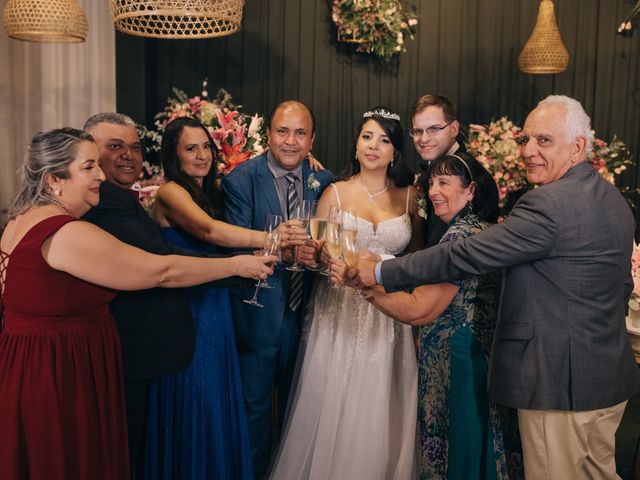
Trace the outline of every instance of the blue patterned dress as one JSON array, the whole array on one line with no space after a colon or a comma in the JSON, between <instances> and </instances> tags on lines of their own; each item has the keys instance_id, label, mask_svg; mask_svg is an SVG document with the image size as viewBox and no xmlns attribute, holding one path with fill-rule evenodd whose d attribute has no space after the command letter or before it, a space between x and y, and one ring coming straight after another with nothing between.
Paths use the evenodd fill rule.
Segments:
<instances>
[{"instance_id":1,"label":"blue patterned dress","mask_svg":"<svg viewBox=\"0 0 640 480\"><path fill-rule=\"evenodd\" d=\"M137 477L152 480L207 480L247 480L253 478L247 429L228 289L203 287L186 288L196 327L196 345L192 364L184 371L162 377L151 384L149 398L149 418L142 475ZM168 242L193 251L214 253L215 247L199 241L178 228L165 228L163 233Z\"/></svg>"},{"instance_id":2,"label":"blue patterned dress","mask_svg":"<svg viewBox=\"0 0 640 480\"><path fill-rule=\"evenodd\" d=\"M496 322L500 290L501 274L497 272L488 275L474 276L451 282L459 287L459 291L444 312L432 323L420 327L419 339L418 431L420 479L508 479L523 478L516 411L496 405L488 399L486 384L488 360ZM474 213L462 212L452 222L440 243L467 237L486 228L489 224L480 221Z\"/></svg>"}]
</instances>

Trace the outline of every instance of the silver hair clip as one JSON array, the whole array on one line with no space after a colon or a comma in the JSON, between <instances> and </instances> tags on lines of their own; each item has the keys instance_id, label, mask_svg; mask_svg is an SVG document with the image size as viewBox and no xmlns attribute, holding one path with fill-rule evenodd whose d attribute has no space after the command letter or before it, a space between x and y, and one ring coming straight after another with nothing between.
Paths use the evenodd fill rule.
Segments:
<instances>
[{"instance_id":1,"label":"silver hair clip","mask_svg":"<svg viewBox=\"0 0 640 480\"><path fill-rule=\"evenodd\" d=\"M400 117L398 114L392 113L384 109L377 109L372 111L368 111L363 114L363 118L368 118L374 116L379 116L384 118L393 120L400 121Z\"/></svg>"},{"instance_id":2,"label":"silver hair clip","mask_svg":"<svg viewBox=\"0 0 640 480\"><path fill-rule=\"evenodd\" d=\"M455 154L449 154L447 155L456 158L462 162L466 169L469 175L471 181L475 180L474 179L473 175L469 166L465 160L461 157Z\"/></svg>"}]
</instances>

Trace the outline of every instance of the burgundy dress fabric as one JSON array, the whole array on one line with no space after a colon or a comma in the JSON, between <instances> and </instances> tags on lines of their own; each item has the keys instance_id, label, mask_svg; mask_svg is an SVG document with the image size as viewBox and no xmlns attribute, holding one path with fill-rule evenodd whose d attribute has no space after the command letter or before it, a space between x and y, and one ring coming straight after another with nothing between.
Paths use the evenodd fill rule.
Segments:
<instances>
[{"instance_id":1,"label":"burgundy dress fabric","mask_svg":"<svg viewBox=\"0 0 640 480\"><path fill-rule=\"evenodd\" d=\"M123 383L118 333L108 308L113 292L51 268L42 258L41 246L49 236L75 217L61 215L48 218L35 225L21 240L5 260L6 266L3 297L3 327L0 333L0 478L4 480L21 479L129 479L129 468Z\"/></svg>"}]
</instances>

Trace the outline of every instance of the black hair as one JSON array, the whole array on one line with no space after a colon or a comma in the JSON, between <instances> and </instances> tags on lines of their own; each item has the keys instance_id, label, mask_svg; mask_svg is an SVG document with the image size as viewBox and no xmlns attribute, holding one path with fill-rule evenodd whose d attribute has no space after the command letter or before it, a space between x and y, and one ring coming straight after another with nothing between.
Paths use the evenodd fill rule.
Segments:
<instances>
[{"instance_id":1,"label":"black hair","mask_svg":"<svg viewBox=\"0 0 640 480\"><path fill-rule=\"evenodd\" d=\"M162 138L160 156L165 178L170 181L174 181L188 192L196 204L209 215L214 218L221 218L223 213L222 195L215 183L217 173L216 168L217 151L216 146L207 128L199 121L190 117L179 117L170 122L165 128ZM203 178L202 187L191 177L184 173L178 153L178 146L179 140L185 127L200 128L204 131L211 145L213 159L211 168L208 174Z\"/></svg>"},{"instance_id":2,"label":"black hair","mask_svg":"<svg viewBox=\"0 0 640 480\"><path fill-rule=\"evenodd\" d=\"M436 175L449 175L459 177L462 185L466 188L470 185L472 181L475 182L475 191L471 204L473 212L482 220L492 223L496 223L499 215L499 208L498 204L499 196L497 186L493 178L483 165L477 160L469 154L465 152L457 152L432 161L428 171L428 177L431 178Z\"/></svg>"},{"instance_id":3,"label":"black hair","mask_svg":"<svg viewBox=\"0 0 640 480\"><path fill-rule=\"evenodd\" d=\"M358 126L352 149L351 159L341 176L343 178L348 178L359 173L361 168L356 153L358 140L362 131L364 125L368 120L373 120L380 126L391 141L394 148L393 160L389 165L387 171L387 175L389 179L396 187L401 188L412 184L414 176L403 161L403 129L399 120L394 119L381 115L375 112L382 112L391 113L390 110L383 106L378 106L371 109L366 112L371 114L363 118Z\"/></svg>"}]
</instances>

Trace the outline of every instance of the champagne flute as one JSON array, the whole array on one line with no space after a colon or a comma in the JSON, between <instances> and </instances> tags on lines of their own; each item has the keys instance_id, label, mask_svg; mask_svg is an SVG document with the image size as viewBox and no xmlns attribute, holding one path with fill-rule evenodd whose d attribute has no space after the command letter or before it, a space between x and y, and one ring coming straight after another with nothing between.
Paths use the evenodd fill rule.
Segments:
<instances>
[{"instance_id":1,"label":"champagne flute","mask_svg":"<svg viewBox=\"0 0 640 480\"><path fill-rule=\"evenodd\" d=\"M359 257L359 251L357 245L358 220L354 210L343 210L342 215L342 257L349 268L353 267L357 264Z\"/></svg>"},{"instance_id":2,"label":"champagne flute","mask_svg":"<svg viewBox=\"0 0 640 480\"><path fill-rule=\"evenodd\" d=\"M348 224L349 228L343 222L342 241L342 254L347 266L351 268L356 265L359 257L359 251L357 247L357 225L354 230L352 223Z\"/></svg>"},{"instance_id":3,"label":"champagne flute","mask_svg":"<svg viewBox=\"0 0 640 480\"><path fill-rule=\"evenodd\" d=\"M327 221L326 217L316 215L317 201L313 203L311 212L310 227L310 232L311 236L314 241L319 242L325 240L325 233ZM310 270L316 271L320 269L320 265L315 260L313 264L306 267Z\"/></svg>"},{"instance_id":4,"label":"champagne flute","mask_svg":"<svg viewBox=\"0 0 640 480\"><path fill-rule=\"evenodd\" d=\"M268 234L263 248L259 254L264 256L273 255L277 256L279 251L280 243L280 234L276 231L272 232L274 233ZM243 302L257 307L261 308L264 306L259 303L257 299L259 291L263 286L262 282L258 281L253 297L249 300L243 298ZM273 267L273 263L271 262L265 264L269 267Z\"/></svg>"},{"instance_id":5,"label":"champagne flute","mask_svg":"<svg viewBox=\"0 0 640 480\"><path fill-rule=\"evenodd\" d=\"M283 222L283 216L274 214L269 214L267 217L264 228L264 231L267 235L265 243L272 237L276 234L275 240L277 240L278 246L281 240L281 235L279 231L279 227ZM270 284L266 278L258 281L256 285L257 287L259 283L261 288L270 289L276 288ZM277 250L279 253L279 248Z\"/></svg>"},{"instance_id":6,"label":"champagne flute","mask_svg":"<svg viewBox=\"0 0 640 480\"><path fill-rule=\"evenodd\" d=\"M342 212L340 208L336 206L332 206L330 210L326 225L325 236L327 250L332 258L339 258L342 253ZM339 285L332 284L331 287L336 288L340 288ZM329 270L327 268L326 275L329 275Z\"/></svg>"},{"instance_id":7,"label":"champagne flute","mask_svg":"<svg viewBox=\"0 0 640 480\"><path fill-rule=\"evenodd\" d=\"M301 224L301 226L304 230L308 230L309 225L310 215L311 209L314 202L309 200L300 200L297 208L292 212L290 220L295 220ZM298 248L296 248L294 261L293 265L286 267L287 270L292 271L297 271L299 272L304 271L304 267L297 262L297 256Z\"/></svg>"}]
</instances>

